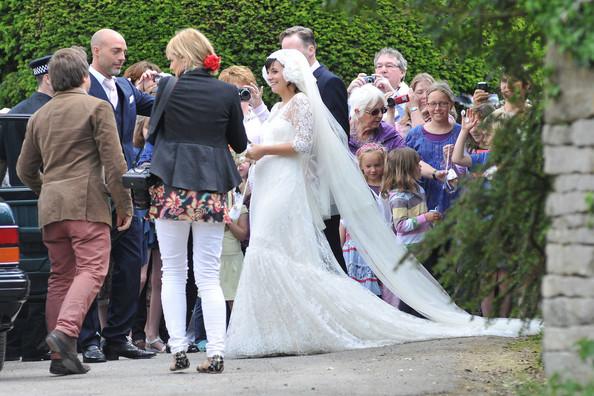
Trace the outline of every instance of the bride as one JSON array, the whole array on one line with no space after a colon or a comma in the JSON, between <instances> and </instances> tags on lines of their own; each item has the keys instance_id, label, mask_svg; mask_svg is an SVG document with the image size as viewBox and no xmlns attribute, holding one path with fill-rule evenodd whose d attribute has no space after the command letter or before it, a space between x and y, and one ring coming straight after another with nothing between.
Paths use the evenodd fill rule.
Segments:
<instances>
[{"instance_id":1,"label":"bride","mask_svg":"<svg viewBox=\"0 0 594 396\"><path fill-rule=\"evenodd\" d=\"M271 90L282 99L273 108L263 128L262 143L249 147L248 156L257 161L251 178L253 183L250 214L251 234L227 336L226 353L228 357L252 357L287 354L310 354L378 346L429 339L485 335L512 336L537 333L540 329L540 322L525 323L516 319L497 319L487 322L484 318L472 316L455 305L444 290L413 257L399 264L406 251L383 220L360 172L347 147L343 131L324 105L305 57L296 50L279 50L268 57L263 72ZM420 319L397 310L354 282L341 271L322 233L324 216L329 215L330 203L335 203L361 253L376 275L405 302L431 320Z\"/></svg>"}]
</instances>

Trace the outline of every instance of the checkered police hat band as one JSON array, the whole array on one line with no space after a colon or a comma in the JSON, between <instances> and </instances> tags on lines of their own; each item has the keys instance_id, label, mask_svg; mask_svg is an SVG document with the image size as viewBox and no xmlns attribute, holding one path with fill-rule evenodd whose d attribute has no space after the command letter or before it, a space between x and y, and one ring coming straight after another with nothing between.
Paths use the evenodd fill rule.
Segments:
<instances>
[{"instance_id":1,"label":"checkered police hat band","mask_svg":"<svg viewBox=\"0 0 594 396\"><path fill-rule=\"evenodd\" d=\"M48 66L47 64L45 65L38 66L34 68L33 67L33 72L34 76L37 76L48 73Z\"/></svg>"}]
</instances>

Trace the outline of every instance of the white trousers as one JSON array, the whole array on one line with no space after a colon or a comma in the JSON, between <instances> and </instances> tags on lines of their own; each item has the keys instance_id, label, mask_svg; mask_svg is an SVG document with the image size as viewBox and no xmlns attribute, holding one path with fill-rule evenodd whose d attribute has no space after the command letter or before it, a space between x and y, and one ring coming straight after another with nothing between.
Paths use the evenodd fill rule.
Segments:
<instances>
[{"instance_id":1,"label":"white trousers","mask_svg":"<svg viewBox=\"0 0 594 396\"><path fill-rule=\"evenodd\" d=\"M162 301L164 317L170 338L168 343L172 353L188 350L188 343L186 336L186 308L187 254L187 245L189 233L191 227L193 238L193 264L196 283L201 295L205 328L207 335L207 356L219 355L223 356L226 330L226 313L225 300L219 281L220 258L225 224L168 220L155 220L156 230L162 261Z\"/></svg>"}]
</instances>

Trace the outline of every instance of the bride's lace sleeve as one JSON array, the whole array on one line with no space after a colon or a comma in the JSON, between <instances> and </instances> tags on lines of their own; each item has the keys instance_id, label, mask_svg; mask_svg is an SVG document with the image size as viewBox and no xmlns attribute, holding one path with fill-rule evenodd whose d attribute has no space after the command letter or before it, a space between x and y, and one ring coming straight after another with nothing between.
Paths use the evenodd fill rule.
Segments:
<instances>
[{"instance_id":1,"label":"bride's lace sleeve","mask_svg":"<svg viewBox=\"0 0 594 396\"><path fill-rule=\"evenodd\" d=\"M293 149L297 152L304 153L308 153L311 151L313 144L313 114L310 102L307 96L302 93L298 93L289 104L290 107L287 110L286 117L289 122L296 130L296 134L293 143Z\"/></svg>"}]
</instances>

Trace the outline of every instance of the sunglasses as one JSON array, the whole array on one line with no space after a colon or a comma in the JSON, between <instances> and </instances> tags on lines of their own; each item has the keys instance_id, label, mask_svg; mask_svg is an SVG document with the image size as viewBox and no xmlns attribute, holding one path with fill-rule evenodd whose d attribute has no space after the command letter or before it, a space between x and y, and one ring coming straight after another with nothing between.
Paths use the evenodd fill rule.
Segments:
<instances>
[{"instance_id":1,"label":"sunglasses","mask_svg":"<svg viewBox=\"0 0 594 396\"><path fill-rule=\"evenodd\" d=\"M381 114L385 114L387 112L387 108L386 107L382 107L380 108L376 108L370 111L368 110L366 110L364 111L372 116L377 116Z\"/></svg>"}]
</instances>

